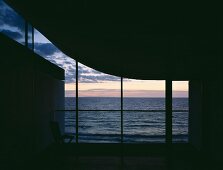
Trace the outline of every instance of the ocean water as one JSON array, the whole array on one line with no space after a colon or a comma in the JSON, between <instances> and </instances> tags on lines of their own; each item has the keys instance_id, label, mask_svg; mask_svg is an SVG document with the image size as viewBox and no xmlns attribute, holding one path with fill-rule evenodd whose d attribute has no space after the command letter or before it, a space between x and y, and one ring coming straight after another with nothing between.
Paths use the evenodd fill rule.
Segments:
<instances>
[{"instance_id":1,"label":"ocean water","mask_svg":"<svg viewBox=\"0 0 223 170\"><path fill-rule=\"evenodd\" d=\"M79 134L79 143L120 143L121 139L121 102L120 98L80 97L79 100L79 118L78 122ZM123 143L165 143L165 98L123 98ZM173 142L188 142L188 98L173 98L173 110L178 110L173 112L172 127L173 138ZM65 125L65 133L69 133L76 134L76 111L64 111ZM65 98L65 110L76 110L75 102L75 98Z\"/></svg>"}]
</instances>

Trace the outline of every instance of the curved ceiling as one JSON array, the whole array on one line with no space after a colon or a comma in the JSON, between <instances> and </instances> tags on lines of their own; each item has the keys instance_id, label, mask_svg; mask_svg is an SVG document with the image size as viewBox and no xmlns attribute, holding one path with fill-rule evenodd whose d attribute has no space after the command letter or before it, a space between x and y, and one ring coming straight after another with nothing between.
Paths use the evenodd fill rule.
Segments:
<instances>
[{"instance_id":1,"label":"curved ceiling","mask_svg":"<svg viewBox=\"0 0 223 170\"><path fill-rule=\"evenodd\" d=\"M146 79L167 79L165 78L186 79L208 74L206 67L212 67L216 71L219 58L216 54L220 43L222 43L222 19L220 5L204 4L167 3L157 2L159 3L136 1L133 3L121 1L104 1L80 0L73 1L71 0L58 1L54 0L25 0L21 1L9 0L5 0L32 24L67 55L88 66L109 74L131 78Z\"/></svg>"}]
</instances>

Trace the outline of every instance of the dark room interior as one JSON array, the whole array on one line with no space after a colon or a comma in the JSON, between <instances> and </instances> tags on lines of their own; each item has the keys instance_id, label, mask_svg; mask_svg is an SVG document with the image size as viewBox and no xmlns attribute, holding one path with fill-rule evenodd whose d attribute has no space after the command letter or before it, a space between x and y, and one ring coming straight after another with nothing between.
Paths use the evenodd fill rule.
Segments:
<instances>
[{"instance_id":1,"label":"dark room interior","mask_svg":"<svg viewBox=\"0 0 223 170\"><path fill-rule=\"evenodd\" d=\"M223 111L221 107L223 103L223 15L220 3L159 1L115 1L67 0L63 1L51 0L25 0L21 1L9 0L0 0L0 35L1 89L0 154L0 169L4 170L13 169L53 169L69 170L118 169L133 170L155 169L159 170L168 169L192 170L196 169L223 169ZM159 108L151 107L144 109L143 102L151 100L143 92L152 91L142 84L154 83L154 89L163 89L158 92L154 90L151 99L156 105L158 100L163 103ZM147 112L156 115L157 126L141 124ZM68 56L74 62L68 67L72 73L68 73L65 68L67 59L61 64L59 58L62 54ZM130 93L132 86L127 85L131 83L135 84L134 88L141 88L141 99L137 99L134 93ZM184 93L180 91L178 97L174 91L179 81L185 83ZM188 102L184 108L174 106L175 99ZM109 84L105 88L114 87L113 91L100 92L104 81ZM90 101L96 101L97 94L101 95L105 106ZM69 96L75 107L67 108L65 103ZM102 77L93 83L84 78L92 76L96 80L98 75ZM154 136L147 135L146 128L154 128ZM175 112L186 115L182 120L175 117ZM41 44L45 35L49 46L45 47ZM59 65L51 62L56 54ZM130 112L139 114L131 117L126 117ZM87 88L92 88L93 92L87 94ZM87 117L83 117L87 113L96 113ZM44 53L52 58L43 58ZM128 126L139 130L128 130ZM72 91L68 88L72 81ZM174 134L178 130L183 130L178 134ZM70 83L65 79L70 76ZM89 104L82 104L88 99ZM105 120L109 124L101 124ZM97 82L101 87L95 87ZM108 129L103 134L99 132ZM134 128L132 122L136 123ZM45 50L43 54L39 52Z\"/></svg>"}]
</instances>

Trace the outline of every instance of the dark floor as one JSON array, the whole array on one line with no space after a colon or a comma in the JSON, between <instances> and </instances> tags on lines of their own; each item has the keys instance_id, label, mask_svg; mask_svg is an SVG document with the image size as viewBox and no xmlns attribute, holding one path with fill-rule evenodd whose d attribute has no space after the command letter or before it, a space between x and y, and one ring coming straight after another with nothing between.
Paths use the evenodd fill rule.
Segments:
<instances>
[{"instance_id":1,"label":"dark floor","mask_svg":"<svg viewBox=\"0 0 223 170\"><path fill-rule=\"evenodd\" d=\"M36 169L73 170L149 170L147 169L156 170L160 170L175 169L186 170L199 169L197 163L196 165L193 158L191 160L192 156L188 156L192 151L185 146L183 150L181 150L182 146L174 149L174 153L171 153L165 149L166 147L158 145L126 145L123 147L119 145L89 145L79 145L78 148L73 146L64 146L60 147L56 146L48 150L40 160L38 164L40 167Z\"/></svg>"},{"instance_id":2,"label":"dark floor","mask_svg":"<svg viewBox=\"0 0 223 170\"><path fill-rule=\"evenodd\" d=\"M183 170L194 170L205 169L202 167L197 165L191 160L187 160L179 158L175 159L174 162L168 162L168 160L164 157L154 157L156 156L151 157L147 156L148 157L139 157L141 156L133 157L134 156L128 157L127 157L105 156L83 156L79 157L67 157L66 159L62 158L53 159L49 162L46 162L39 167L39 169L45 169L66 170L149 170L147 169L154 170L166 170L170 169Z\"/></svg>"},{"instance_id":3,"label":"dark floor","mask_svg":"<svg viewBox=\"0 0 223 170\"><path fill-rule=\"evenodd\" d=\"M68 164L64 164L63 169L69 169L88 170L123 170L140 170L153 169L162 170L166 169L166 164L165 159L161 158L140 157L126 157L122 158L118 157L94 157L90 156L92 157L82 157L76 158L79 160L75 160L71 161L71 159L68 166Z\"/></svg>"},{"instance_id":4,"label":"dark floor","mask_svg":"<svg viewBox=\"0 0 223 170\"><path fill-rule=\"evenodd\" d=\"M142 145L138 146L126 145L124 149L116 146L104 145L80 145L76 146L72 145L68 146L55 146L48 148L45 152L41 153L38 157L29 159L31 161L26 161L20 168L17 166L13 168L17 170L23 169L22 170L78 170L173 170L201 170L205 169L209 170L223 170L217 165L212 163L202 155L190 149L185 146L181 146L176 148L172 148L167 150L159 149L163 147L153 145L149 146L144 146ZM13 162L9 162L10 166L13 167ZM121 150L123 152L118 152Z\"/></svg>"}]
</instances>

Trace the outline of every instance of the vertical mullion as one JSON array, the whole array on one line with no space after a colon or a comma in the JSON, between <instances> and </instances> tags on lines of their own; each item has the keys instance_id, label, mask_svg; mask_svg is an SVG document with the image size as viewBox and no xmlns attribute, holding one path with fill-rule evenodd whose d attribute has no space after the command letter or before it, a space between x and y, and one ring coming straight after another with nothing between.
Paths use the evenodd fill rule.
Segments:
<instances>
[{"instance_id":1,"label":"vertical mullion","mask_svg":"<svg viewBox=\"0 0 223 170\"><path fill-rule=\"evenodd\" d=\"M171 144L172 142L172 81L170 80L166 80L166 106L165 104L166 110L166 142L167 144Z\"/></svg>"},{"instance_id":2,"label":"vertical mullion","mask_svg":"<svg viewBox=\"0 0 223 170\"><path fill-rule=\"evenodd\" d=\"M76 142L78 145L78 132L79 134L78 129L78 116L79 118L78 113L78 62L76 59Z\"/></svg>"},{"instance_id":3,"label":"vertical mullion","mask_svg":"<svg viewBox=\"0 0 223 170\"><path fill-rule=\"evenodd\" d=\"M28 23L29 22L25 21L25 46L28 47Z\"/></svg>"},{"instance_id":4,"label":"vertical mullion","mask_svg":"<svg viewBox=\"0 0 223 170\"><path fill-rule=\"evenodd\" d=\"M32 49L34 52L34 27L32 25Z\"/></svg>"},{"instance_id":5,"label":"vertical mullion","mask_svg":"<svg viewBox=\"0 0 223 170\"><path fill-rule=\"evenodd\" d=\"M121 77L121 143L123 143L123 77Z\"/></svg>"}]
</instances>

